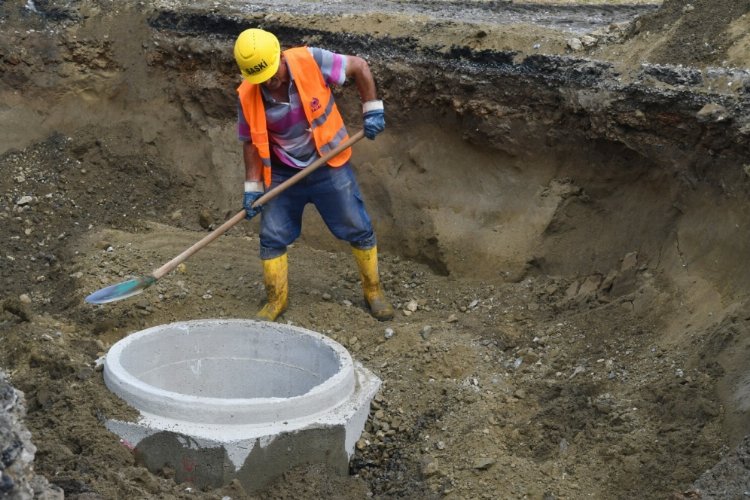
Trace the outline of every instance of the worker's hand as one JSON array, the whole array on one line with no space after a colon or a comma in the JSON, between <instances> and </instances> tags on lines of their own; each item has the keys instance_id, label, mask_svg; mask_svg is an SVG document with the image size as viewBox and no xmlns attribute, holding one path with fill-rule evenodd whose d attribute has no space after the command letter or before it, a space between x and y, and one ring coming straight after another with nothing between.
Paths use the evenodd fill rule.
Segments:
<instances>
[{"instance_id":1,"label":"worker's hand","mask_svg":"<svg viewBox=\"0 0 750 500\"><path fill-rule=\"evenodd\" d=\"M262 186L261 182L245 182L245 190L243 198L243 207L246 211L246 219L249 220L259 214L262 210L262 206L252 207L254 202L263 195Z\"/></svg>"},{"instance_id":2,"label":"worker's hand","mask_svg":"<svg viewBox=\"0 0 750 500\"><path fill-rule=\"evenodd\" d=\"M372 140L385 129L385 124L384 109L382 100L373 100L371 101L367 101L363 106L364 130L365 135L368 139Z\"/></svg>"}]
</instances>

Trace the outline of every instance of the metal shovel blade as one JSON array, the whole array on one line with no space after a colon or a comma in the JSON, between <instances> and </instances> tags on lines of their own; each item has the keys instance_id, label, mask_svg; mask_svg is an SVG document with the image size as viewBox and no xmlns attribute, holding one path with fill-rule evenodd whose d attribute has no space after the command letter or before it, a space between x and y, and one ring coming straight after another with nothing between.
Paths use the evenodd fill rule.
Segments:
<instances>
[{"instance_id":1,"label":"metal shovel blade","mask_svg":"<svg viewBox=\"0 0 750 500\"><path fill-rule=\"evenodd\" d=\"M141 277L106 287L96 291L85 298L86 302L94 304L102 304L124 299L138 294L157 281L152 275L146 277Z\"/></svg>"}]
</instances>

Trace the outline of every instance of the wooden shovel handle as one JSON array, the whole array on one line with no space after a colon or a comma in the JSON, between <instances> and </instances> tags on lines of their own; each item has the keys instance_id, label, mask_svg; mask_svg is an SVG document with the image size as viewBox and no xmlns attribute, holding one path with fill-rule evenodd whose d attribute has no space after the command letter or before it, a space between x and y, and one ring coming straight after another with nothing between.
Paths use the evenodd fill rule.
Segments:
<instances>
[{"instance_id":1,"label":"wooden shovel handle","mask_svg":"<svg viewBox=\"0 0 750 500\"><path fill-rule=\"evenodd\" d=\"M290 178L264 194L253 203L253 207L263 205L281 193L307 176L344 150L350 147L364 137L364 131L359 131L325 155ZM157 280L173 270L181 263L213 241L246 217L246 211L243 209L203 238L162 266L152 272L152 276Z\"/></svg>"}]
</instances>

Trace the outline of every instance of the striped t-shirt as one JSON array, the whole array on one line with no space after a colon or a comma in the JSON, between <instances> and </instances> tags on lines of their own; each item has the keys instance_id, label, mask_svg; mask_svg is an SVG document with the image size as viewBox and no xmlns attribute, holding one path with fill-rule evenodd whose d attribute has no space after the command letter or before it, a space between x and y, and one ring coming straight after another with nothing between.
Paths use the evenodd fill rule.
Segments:
<instances>
[{"instance_id":1,"label":"striped t-shirt","mask_svg":"<svg viewBox=\"0 0 750 500\"><path fill-rule=\"evenodd\" d=\"M317 152L312 134L301 104L297 89L290 72L289 95L289 102L275 102L263 86L261 88L264 101L269 138L274 154L284 163L297 168L302 168L314 162L319 156ZM346 79L346 56L315 47L307 47L320 68L325 82L329 85L342 85ZM242 142L250 140L250 128L238 103L238 137Z\"/></svg>"}]
</instances>

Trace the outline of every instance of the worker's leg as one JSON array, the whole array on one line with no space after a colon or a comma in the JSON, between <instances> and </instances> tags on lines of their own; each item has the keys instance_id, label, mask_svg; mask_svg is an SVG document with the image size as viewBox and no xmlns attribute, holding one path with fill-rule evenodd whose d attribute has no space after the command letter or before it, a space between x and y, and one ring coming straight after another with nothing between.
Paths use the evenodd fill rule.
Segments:
<instances>
[{"instance_id":1,"label":"worker's leg","mask_svg":"<svg viewBox=\"0 0 750 500\"><path fill-rule=\"evenodd\" d=\"M369 215L366 210L360 191L352 170L349 164L338 168L326 168L323 174L314 178L308 190L313 202L330 230L337 238L347 241L351 244L362 282L364 297L373 316L379 320L387 320L392 318L394 314L392 307L386 298L379 280L376 240Z\"/></svg>"}]
</instances>

